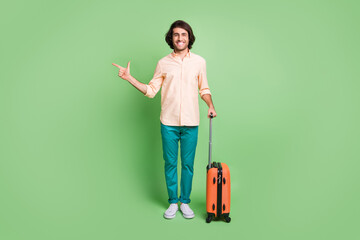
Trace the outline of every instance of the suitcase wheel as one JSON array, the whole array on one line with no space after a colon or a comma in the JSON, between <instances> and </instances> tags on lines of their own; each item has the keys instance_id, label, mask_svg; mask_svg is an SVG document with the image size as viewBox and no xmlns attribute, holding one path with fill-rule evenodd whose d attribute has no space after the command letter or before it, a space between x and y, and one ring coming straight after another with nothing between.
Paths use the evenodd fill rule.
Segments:
<instances>
[{"instance_id":1,"label":"suitcase wheel","mask_svg":"<svg viewBox=\"0 0 360 240\"><path fill-rule=\"evenodd\" d=\"M229 216L225 216L224 218L227 223L230 223L231 219Z\"/></svg>"},{"instance_id":2,"label":"suitcase wheel","mask_svg":"<svg viewBox=\"0 0 360 240\"><path fill-rule=\"evenodd\" d=\"M209 223L214 219L214 214L213 213L209 213L206 219L206 222Z\"/></svg>"}]
</instances>

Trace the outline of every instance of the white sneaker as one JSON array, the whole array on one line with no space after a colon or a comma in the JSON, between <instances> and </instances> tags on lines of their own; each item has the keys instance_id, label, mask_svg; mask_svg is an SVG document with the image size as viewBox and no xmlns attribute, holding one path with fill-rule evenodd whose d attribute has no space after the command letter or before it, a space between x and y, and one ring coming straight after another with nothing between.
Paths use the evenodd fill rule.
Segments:
<instances>
[{"instance_id":1,"label":"white sneaker","mask_svg":"<svg viewBox=\"0 0 360 240\"><path fill-rule=\"evenodd\" d=\"M164 216L165 218L170 219L174 218L176 215L177 210L178 212L178 205L177 203L173 203L171 204L170 204L169 208L165 211Z\"/></svg>"},{"instance_id":2,"label":"white sneaker","mask_svg":"<svg viewBox=\"0 0 360 240\"><path fill-rule=\"evenodd\" d=\"M188 204L181 203L183 204L180 205L181 212L182 212L184 217L187 218L194 218L195 214L194 213L191 209Z\"/></svg>"}]
</instances>

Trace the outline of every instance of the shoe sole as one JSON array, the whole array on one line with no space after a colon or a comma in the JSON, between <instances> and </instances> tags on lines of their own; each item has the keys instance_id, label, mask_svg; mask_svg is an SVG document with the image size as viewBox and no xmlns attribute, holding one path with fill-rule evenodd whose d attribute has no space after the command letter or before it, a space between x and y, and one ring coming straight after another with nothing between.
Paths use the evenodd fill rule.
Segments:
<instances>
[{"instance_id":1,"label":"shoe sole","mask_svg":"<svg viewBox=\"0 0 360 240\"><path fill-rule=\"evenodd\" d=\"M187 215L183 214L183 217L187 219L190 219L195 217L194 213L193 215Z\"/></svg>"},{"instance_id":2,"label":"shoe sole","mask_svg":"<svg viewBox=\"0 0 360 240\"><path fill-rule=\"evenodd\" d=\"M172 219L176 217L176 213L173 215L168 215L164 214L164 216L163 214L164 218L168 219Z\"/></svg>"}]
</instances>

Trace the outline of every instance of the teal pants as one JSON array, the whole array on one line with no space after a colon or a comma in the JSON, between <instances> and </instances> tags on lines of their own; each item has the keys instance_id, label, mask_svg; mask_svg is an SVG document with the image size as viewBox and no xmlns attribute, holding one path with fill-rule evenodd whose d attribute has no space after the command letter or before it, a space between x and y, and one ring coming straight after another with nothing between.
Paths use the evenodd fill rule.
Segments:
<instances>
[{"instance_id":1,"label":"teal pants","mask_svg":"<svg viewBox=\"0 0 360 240\"><path fill-rule=\"evenodd\" d=\"M179 201L183 203L190 203L190 197L192 185L194 160L198 136L198 126L169 126L161 124L161 129L163 152L163 157L165 161L165 176L168 194L169 196L168 203L176 203ZM180 140L181 160L181 184L180 182L181 191L180 198L178 198L178 187L177 164L179 146L178 145Z\"/></svg>"}]
</instances>

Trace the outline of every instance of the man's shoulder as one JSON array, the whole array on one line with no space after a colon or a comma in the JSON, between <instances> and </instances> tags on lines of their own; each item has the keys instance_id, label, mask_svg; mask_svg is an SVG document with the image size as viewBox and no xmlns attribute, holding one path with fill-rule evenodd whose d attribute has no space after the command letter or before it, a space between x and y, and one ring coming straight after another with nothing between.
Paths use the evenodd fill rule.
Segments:
<instances>
[{"instance_id":1,"label":"man's shoulder","mask_svg":"<svg viewBox=\"0 0 360 240\"><path fill-rule=\"evenodd\" d=\"M169 54L163 57L158 60L158 63L162 63L169 60L171 58L171 54Z\"/></svg>"},{"instance_id":2,"label":"man's shoulder","mask_svg":"<svg viewBox=\"0 0 360 240\"><path fill-rule=\"evenodd\" d=\"M191 52L191 57L195 59L196 60L203 62L206 62L205 58L195 53Z\"/></svg>"},{"instance_id":3,"label":"man's shoulder","mask_svg":"<svg viewBox=\"0 0 360 240\"><path fill-rule=\"evenodd\" d=\"M191 57L193 57L205 60L203 57L198 54L195 53L191 51Z\"/></svg>"}]
</instances>

